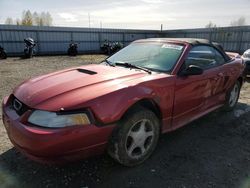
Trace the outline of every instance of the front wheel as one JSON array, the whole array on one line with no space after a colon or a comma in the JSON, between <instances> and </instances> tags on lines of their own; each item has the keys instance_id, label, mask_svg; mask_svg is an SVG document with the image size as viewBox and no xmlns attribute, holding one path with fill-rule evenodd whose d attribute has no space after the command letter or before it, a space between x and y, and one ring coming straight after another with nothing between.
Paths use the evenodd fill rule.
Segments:
<instances>
[{"instance_id":1,"label":"front wheel","mask_svg":"<svg viewBox=\"0 0 250 188\"><path fill-rule=\"evenodd\" d=\"M228 111L232 111L236 105L238 101L240 92L241 85L239 81L236 81L236 83L234 85L228 93L226 97L226 102L224 108L224 110Z\"/></svg>"},{"instance_id":2,"label":"front wheel","mask_svg":"<svg viewBox=\"0 0 250 188\"><path fill-rule=\"evenodd\" d=\"M160 131L160 127L159 120L153 112L141 107L133 110L125 116L121 122L116 128L113 133L112 137L110 141L108 152L110 156L123 165L128 166L134 166L140 164L146 160L152 153L156 147L159 137Z\"/></svg>"}]
</instances>

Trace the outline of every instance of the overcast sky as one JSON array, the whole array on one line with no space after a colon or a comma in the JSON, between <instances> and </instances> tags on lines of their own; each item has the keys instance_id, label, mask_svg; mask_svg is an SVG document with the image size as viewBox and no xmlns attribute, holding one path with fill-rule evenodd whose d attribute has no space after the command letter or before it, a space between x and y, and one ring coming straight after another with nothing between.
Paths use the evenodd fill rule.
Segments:
<instances>
[{"instance_id":1,"label":"overcast sky","mask_svg":"<svg viewBox=\"0 0 250 188\"><path fill-rule=\"evenodd\" d=\"M203 27L210 21L211 21L219 26L228 26L230 22L237 19L242 16L246 17L247 24L250 24L250 0L174 0L103 0L69 0L65 1L61 0L0 0L0 23L4 23L7 17L20 18L23 10L29 10L38 12L45 11L49 11L53 18L53 25L58 26L89 27L88 12L90 15L90 27L100 27L102 21L102 28L125 28L156 29L160 29L160 25L163 24L164 29L195 28Z\"/></svg>"}]
</instances>

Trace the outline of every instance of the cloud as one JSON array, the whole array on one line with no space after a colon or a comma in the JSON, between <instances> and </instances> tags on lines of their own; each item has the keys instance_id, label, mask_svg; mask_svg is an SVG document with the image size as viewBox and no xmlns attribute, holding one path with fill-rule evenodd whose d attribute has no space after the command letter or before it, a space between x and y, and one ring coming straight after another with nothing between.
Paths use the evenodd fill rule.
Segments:
<instances>
[{"instance_id":1,"label":"cloud","mask_svg":"<svg viewBox=\"0 0 250 188\"><path fill-rule=\"evenodd\" d=\"M0 0L0 23L3 23L7 17L20 18L22 14L22 10L29 10L38 12L49 11L53 18L53 23L58 26L65 26L88 27L89 25L88 13L90 13L90 19L91 27L101 27L124 28L155 29L159 29L161 24L164 24L164 29L187 28L203 27L210 21L220 26L228 26L232 20L235 20L244 15L248 24L250 23L250 13L249 8L250 4L250 0L239 0L235 4L233 0L206 0L202 1L198 0L119 0L74 0L74 4L72 1L52 0L33 1L29 0ZM17 5L19 6L13 6L13 4Z\"/></svg>"},{"instance_id":2,"label":"cloud","mask_svg":"<svg viewBox=\"0 0 250 188\"><path fill-rule=\"evenodd\" d=\"M77 22L80 20L77 19L77 15L71 14L73 13L69 13L63 12L65 13L59 13L57 14L67 22Z\"/></svg>"},{"instance_id":3,"label":"cloud","mask_svg":"<svg viewBox=\"0 0 250 188\"><path fill-rule=\"evenodd\" d=\"M161 0L140 0L143 2L151 4L156 4L163 3L163 1Z\"/></svg>"}]
</instances>

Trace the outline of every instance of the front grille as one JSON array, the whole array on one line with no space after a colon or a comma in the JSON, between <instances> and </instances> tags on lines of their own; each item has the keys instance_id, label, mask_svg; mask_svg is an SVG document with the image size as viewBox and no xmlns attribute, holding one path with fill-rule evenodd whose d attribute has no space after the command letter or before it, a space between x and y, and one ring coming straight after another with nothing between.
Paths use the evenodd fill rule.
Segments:
<instances>
[{"instance_id":1,"label":"front grille","mask_svg":"<svg viewBox=\"0 0 250 188\"><path fill-rule=\"evenodd\" d=\"M29 111L29 107L23 103L15 97L13 97L11 102L11 106L13 110L15 110L16 113L20 116L24 114L28 109Z\"/></svg>"}]
</instances>

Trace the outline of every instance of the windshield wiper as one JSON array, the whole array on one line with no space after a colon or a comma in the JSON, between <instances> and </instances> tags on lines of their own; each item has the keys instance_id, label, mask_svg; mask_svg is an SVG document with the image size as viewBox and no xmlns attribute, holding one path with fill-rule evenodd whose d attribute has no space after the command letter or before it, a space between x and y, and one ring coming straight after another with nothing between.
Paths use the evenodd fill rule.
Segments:
<instances>
[{"instance_id":1,"label":"windshield wiper","mask_svg":"<svg viewBox=\"0 0 250 188\"><path fill-rule=\"evenodd\" d=\"M143 67L139 66L124 62L118 61L120 62L116 62L115 65L120 66L121 66L129 68L133 68L137 69L142 70L150 74L152 73L150 70Z\"/></svg>"},{"instance_id":2,"label":"windshield wiper","mask_svg":"<svg viewBox=\"0 0 250 188\"><path fill-rule=\"evenodd\" d=\"M109 60L105 59L104 62L108 64L110 66L114 67L116 66L112 64Z\"/></svg>"}]
</instances>

